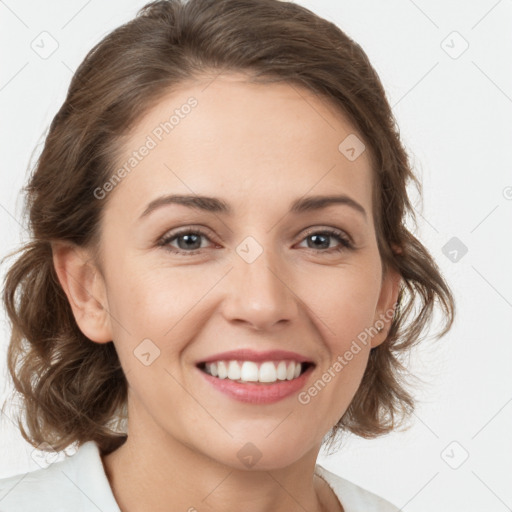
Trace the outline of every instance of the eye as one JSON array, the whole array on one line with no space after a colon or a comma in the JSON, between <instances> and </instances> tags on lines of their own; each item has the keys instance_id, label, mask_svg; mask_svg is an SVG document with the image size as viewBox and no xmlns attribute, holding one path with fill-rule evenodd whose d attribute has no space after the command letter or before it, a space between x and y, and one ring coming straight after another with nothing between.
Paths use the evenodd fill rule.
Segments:
<instances>
[{"instance_id":1,"label":"eye","mask_svg":"<svg viewBox=\"0 0 512 512\"><path fill-rule=\"evenodd\" d=\"M340 252L344 250L349 250L354 248L352 243L342 231L330 229L326 229L324 230L312 231L306 234L305 240L311 240L312 244L308 244L308 248L318 250L329 253L334 252ZM329 238L335 238L339 243L339 245L331 248Z\"/></svg>"},{"instance_id":2,"label":"eye","mask_svg":"<svg viewBox=\"0 0 512 512\"><path fill-rule=\"evenodd\" d=\"M177 233L172 233L164 236L158 241L158 245L175 254L188 254L193 255L200 251L204 247L201 243L201 237L211 241L209 237L201 230L189 228ZM175 242L178 245L170 245Z\"/></svg>"},{"instance_id":3,"label":"eye","mask_svg":"<svg viewBox=\"0 0 512 512\"><path fill-rule=\"evenodd\" d=\"M181 231L165 234L156 244L175 254L183 254L194 255L199 253L206 247L201 243L203 238L213 243L206 233L199 229L194 229L188 228ZM308 248L323 253L335 253L355 248L351 241L342 231L330 229L323 229L325 230L309 231L303 240L311 240L311 244L308 243ZM334 247L330 247L330 238L338 241L338 245Z\"/></svg>"}]
</instances>

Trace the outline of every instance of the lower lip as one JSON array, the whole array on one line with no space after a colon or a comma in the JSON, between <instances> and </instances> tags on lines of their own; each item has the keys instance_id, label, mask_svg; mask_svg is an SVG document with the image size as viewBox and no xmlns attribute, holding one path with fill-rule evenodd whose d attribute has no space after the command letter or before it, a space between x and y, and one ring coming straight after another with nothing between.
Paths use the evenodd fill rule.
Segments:
<instances>
[{"instance_id":1,"label":"lower lip","mask_svg":"<svg viewBox=\"0 0 512 512\"><path fill-rule=\"evenodd\" d=\"M241 383L227 379L221 379L212 376L197 368L197 369L210 384L223 393L239 401L248 403L261 404L273 403L285 398L298 392L305 385L306 381L313 370L315 366L310 366L297 378L287 381L277 381L274 383Z\"/></svg>"}]
</instances>

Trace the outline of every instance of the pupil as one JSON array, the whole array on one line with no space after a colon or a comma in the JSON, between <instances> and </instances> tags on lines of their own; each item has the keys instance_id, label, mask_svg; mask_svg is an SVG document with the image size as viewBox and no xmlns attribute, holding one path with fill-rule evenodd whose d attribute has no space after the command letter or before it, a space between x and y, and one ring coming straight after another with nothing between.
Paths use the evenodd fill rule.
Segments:
<instances>
[{"instance_id":1,"label":"pupil","mask_svg":"<svg viewBox=\"0 0 512 512\"><path fill-rule=\"evenodd\" d=\"M309 237L313 240L320 238L321 238L327 239L327 237L323 235L311 235L311 237ZM329 245L327 240L327 246ZM325 246L325 241L323 245ZM318 244L315 246L318 247Z\"/></svg>"},{"instance_id":2,"label":"pupil","mask_svg":"<svg viewBox=\"0 0 512 512\"><path fill-rule=\"evenodd\" d=\"M192 243L185 243L184 246L186 247L179 247L182 248L196 248L191 246L195 243L196 243L199 238L199 236L194 234L190 234L188 235L183 235L179 238L182 239L186 239L190 241L190 239L195 237L196 238L195 242L193 239L191 242Z\"/></svg>"}]
</instances>

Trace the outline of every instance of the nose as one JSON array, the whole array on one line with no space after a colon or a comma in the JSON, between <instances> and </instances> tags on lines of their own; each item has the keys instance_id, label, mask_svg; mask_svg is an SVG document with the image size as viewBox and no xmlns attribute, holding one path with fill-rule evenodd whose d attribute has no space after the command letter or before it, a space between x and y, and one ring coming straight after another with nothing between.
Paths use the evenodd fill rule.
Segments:
<instances>
[{"instance_id":1,"label":"nose","mask_svg":"<svg viewBox=\"0 0 512 512\"><path fill-rule=\"evenodd\" d=\"M258 331L268 330L279 324L285 325L297 317L299 312L298 297L294 292L290 272L284 272L282 263L266 249L253 261L249 263L237 254L233 257L234 267L228 275L225 283L226 293L223 302L223 315L229 322L243 323Z\"/></svg>"}]
</instances>

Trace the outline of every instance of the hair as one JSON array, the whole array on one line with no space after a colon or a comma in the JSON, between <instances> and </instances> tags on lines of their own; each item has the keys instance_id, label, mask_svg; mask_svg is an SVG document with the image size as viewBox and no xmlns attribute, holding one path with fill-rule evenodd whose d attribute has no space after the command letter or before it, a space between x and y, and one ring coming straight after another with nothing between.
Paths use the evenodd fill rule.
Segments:
<instances>
[{"instance_id":1,"label":"hair","mask_svg":"<svg viewBox=\"0 0 512 512\"><path fill-rule=\"evenodd\" d=\"M415 400L406 388L408 372L401 359L417 344L439 305L444 322L437 336L442 337L453 325L455 306L453 296L430 253L405 226L407 215L416 222L415 213L407 194L407 185L412 182L421 194L421 185L412 170L381 81L362 48L335 25L296 3L274 0L163 0L149 3L139 10L135 18L112 31L90 50L72 78L64 103L52 120L42 149L25 188L25 210L29 215L30 240L8 256L18 256L6 273L2 298L12 327L7 356L8 370L21 405L17 420L23 438L36 447L47 442L56 452L73 443L82 444L93 439L104 454L113 451L126 440L126 433L116 427L125 416L128 385L113 343L93 343L80 330L56 274L52 257L53 244L58 241L98 250L102 213L109 198L97 200L93 193L113 175L123 140L146 113L172 90L198 78L233 72L244 72L251 81L261 83L284 82L308 89L347 118L363 139L372 159L373 215L383 274L392 267L402 276L397 307L385 342L371 349L365 373L349 407L330 433L329 442L345 431L370 439L389 432L402 424L414 411Z\"/></svg>"}]
</instances>

